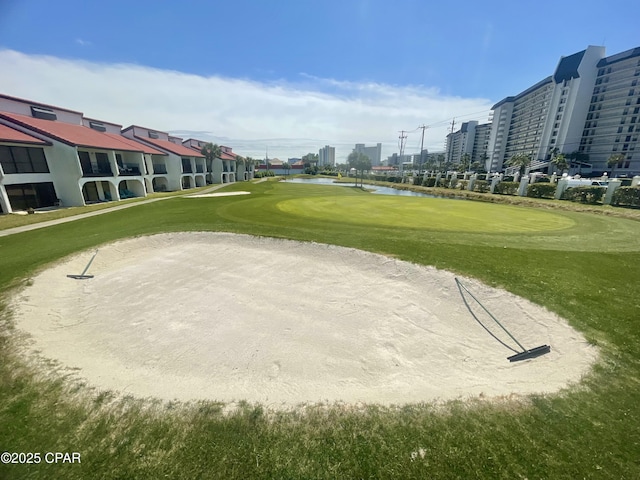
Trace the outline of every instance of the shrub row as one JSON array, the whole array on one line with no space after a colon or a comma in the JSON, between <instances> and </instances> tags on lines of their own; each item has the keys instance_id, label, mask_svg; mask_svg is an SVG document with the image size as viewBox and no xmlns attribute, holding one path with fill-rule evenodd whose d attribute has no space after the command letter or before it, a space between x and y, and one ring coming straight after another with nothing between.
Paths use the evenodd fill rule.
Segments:
<instances>
[{"instance_id":1,"label":"shrub row","mask_svg":"<svg viewBox=\"0 0 640 480\"><path fill-rule=\"evenodd\" d=\"M557 184L543 183L535 183L528 185L527 191L527 196L535 198L554 198L555 193L557 188Z\"/></svg>"},{"instance_id":2,"label":"shrub row","mask_svg":"<svg viewBox=\"0 0 640 480\"><path fill-rule=\"evenodd\" d=\"M619 187L614 193L612 199L612 205L621 206L640 207L640 187L634 187L626 186L624 187Z\"/></svg>"},{"instance_id":3,"label":"shrub row","mask_svg":"<svg viewBox=\"0 0 640 480\"><path fill-rule=\"evenodd\" d=\"M494 189L494 193L498 194L507 195L516 195L518 190L519 185L518 182L508 181L502 181L497 184Z\"/></svg>"},{"instance_id":4,"label":"shrub row","mask_svg":"<svg viewBox=\"0 0 640 480\"><path fill-rule=\"evenodd\" d=\"M587 204L595 204L600 202L606 190L604 187L596 186L580 186L578 187L572 187L568 188L563 192L562 199L569 200L575 202Z\"/></svg>"}]
</instances>

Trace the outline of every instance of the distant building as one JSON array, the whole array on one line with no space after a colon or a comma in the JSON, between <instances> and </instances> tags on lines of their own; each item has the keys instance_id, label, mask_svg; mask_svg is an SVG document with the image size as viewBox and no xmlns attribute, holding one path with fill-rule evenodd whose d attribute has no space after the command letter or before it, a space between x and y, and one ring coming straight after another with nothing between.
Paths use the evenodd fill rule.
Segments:
<instances>
[{"instance_id":1,"label":"distant building","mask_svg":"<svg viewBox=\"0 0 640 480\"><path fill-rule=\"evenodd\" d=\"M328 165L331 166L335 166L335 147L327 145L319 150L318 161L318 166L324 166Z\"/></svg>"},{"instance_id":2,"label":"distant building","mask_svg":"<svg viewBox=\"0 0 640 480\"><path fill-rule=\"evenodd\" d=\"M485 124L479 125L477 121L462 122L461 128L456 132L451 133L447 135L446 152L446 161L455 164L462 164L468 162L467 167L477 161L484 169L488 156L487 152L491 128L491 124ZM465 155L468 155L468 160L465 160Z\"/></svg>"},{"instance_id":3,"label":"distant building","mask_svg":"<svg viewBox=\"0 0 640 480\"><path fill-rule=\"evenodd\" d=\"M382 157L381 159L382 151L382 144L377 142L376 146L366 147L365 144L356 144L352 152L361 153L367 156L371 161L372 166L380 166L382 162Z\"/></svg>"}]
</instances>

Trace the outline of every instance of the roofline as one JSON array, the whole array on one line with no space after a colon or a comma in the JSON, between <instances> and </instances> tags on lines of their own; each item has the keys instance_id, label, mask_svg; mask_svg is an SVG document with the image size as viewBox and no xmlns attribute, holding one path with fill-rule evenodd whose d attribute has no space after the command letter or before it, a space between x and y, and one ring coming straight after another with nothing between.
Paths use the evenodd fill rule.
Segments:
<instances>
[{"instance_id":1,"label":"roofline","mask_svg":"<svg viewBox=\"0 0 640 480\"><path fill-rule=\"evenodd\" d=\"M150 128L133 124L135 125L131 125L128 127L121 129L121 133L132 129L135 128L145 129L145 130L164 134L168 136L172 136L167 132L165 132L161 130L155 129Z\"/></svg>"},{"instance_id":2,"label":"roofline","mask_svg":"<svg viewBox=\"0 0 640 480\"><path fill-rule=\"evenodd\" d=\"M45 136L46 137L54 139L59 142L63 143L70 146L78 146L56 135L49 132L44 131L37 127L28 124L16 119L10 117L6 117L3 112L0 112L0 117L6 121L19 125L24 128L31 130Z\"/></svg>"},{"instance_id":3,"label":"roofline","mask_svg":"<svg viewBox=\"0 0 640 480\"><path fill-rule=\"evenodd\" d=\"M18 101L29 105L38 106L52 109L51 108L67 112L72 113L83 115L83 113L78 111L72 110L66 108L55 106L34 101L28 99L24 99L19 97L15 97L8 95L0 93L0 98Z\"/></svg>"},{"instance_id":4,"label":"roofline","mask_svg":"<svg viewBox=\"0 0 640 480\"><path fill-rule=\"evenodd\" d=\"M48 132L37 127L23 122L19 120L7 117L0 111L0 118L6 121L11 122L20 126L49 138L53 139L59 142L72 147L80 147L105 150L142 153L145 153L143 149L136 150L132 148L108 148L100 146L77 143L71 142L56 135L50 132ZM82 125L77 125L83 128L90 128ZM49 141L47 145L52 145ZM113 136L117 134L109 134Z\"/></svg>"},{"instance_id":5,"label":"roofline","mask_svg":"<svg viewBox=\"0 0 640 480\"><path fill-rule=\"evenodd\" d=\"M512 102L524 96L542 86L552 82L554 77L550 75L544 79L516 95L507 97L495 104L490 110L494 110L503 104L508 102Z\"/></svg>"},{"instance_id":6,"label":"roofline","mask_svg":"<svg viewBox=\"0 0 640 480\"><path fill-rule=\"evenodd\" d=\"M83 116L83 120L86 120L90 122L98 122L103 124L107 124L113 126L120 127L121 130L123 125L115 123L93 118L91 118Z\"/></svg>"},{"instance_id":7,"label":"roofline","mask_svg":"<svg viewBox=\"0 0 640 480\"><path fill-rule=\"evenodd\" d=\"M167 152L171 154L180 156L181 154L172 151L159 145L157 145L145 138L134 135L133 138L137 141L141 142L155 149ZM160 140L187 149L192 150L198 155L192 155L198 157L205 158L200 152L190 147L187 147L181 144L179 145L169 141L170 140ZM140 128L146 128L144 127L137 127ZM164 153L165 156L168 153Z\"/></svg>"}]
</instances>

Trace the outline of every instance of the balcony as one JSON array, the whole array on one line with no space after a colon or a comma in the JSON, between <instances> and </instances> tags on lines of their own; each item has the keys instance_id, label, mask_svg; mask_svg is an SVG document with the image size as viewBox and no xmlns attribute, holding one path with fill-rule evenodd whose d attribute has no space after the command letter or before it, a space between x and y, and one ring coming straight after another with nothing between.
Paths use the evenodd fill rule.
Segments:
<instances>
[{"instance_id":1,"label":"balcony","mask_svg":"<svg viewBox=\"0 0 640 480\"><path fill-rule=\"evenodd\" d=\"M200 165L197 165L196 168L196 173L204 173L204 167Z\"/></svg>"},{"instance_id":2,"label":"balcony","mask_svg":"<svg viewBox=\"0 0 640 480\"><path fill-rule=\"evenodd\" d=\"M90 170L83 168L83 177L110 177L114 175L110 167L98 167Z\"/></svg>"},{"instance_id":3,"label":"balcony","mask_svg":"<svg viewBox=\"0 0 640 480\"><path fill-rule=\"evenodd\" d=\"M119 176L137 176L141 175L139 166L135 165L125 164L121 165L118 165L118 167L119 173L118 171Z\"/></svg>"},{"instance_id":4,"label":"balcony","mask_svg":"<svg viewBox=\"0 0 640 480\"><path fill-rule=\"evenodd\" d=\"M153 173L156 174L167 174L167 170L166 165L154 164L153 165Z\"/></svg>"}]
</instances>

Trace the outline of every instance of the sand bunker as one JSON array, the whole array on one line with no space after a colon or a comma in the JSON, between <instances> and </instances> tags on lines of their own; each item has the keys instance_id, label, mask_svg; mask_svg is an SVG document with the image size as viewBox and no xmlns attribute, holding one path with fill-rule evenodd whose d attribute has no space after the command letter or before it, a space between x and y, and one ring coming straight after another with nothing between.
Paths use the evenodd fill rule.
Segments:
<instances>
[{"instance_id":1,"label":"sand bunker","mask_svg":"<svg viewBox=\"0 0 640 480\"><path fill-rule=\"evenodd\" d=\"M483 396L553 392L581 379L598 355L579 333L554 314L526 300L463 278L464 283L527 349L543 344L551 345L551 353L532 360L511 363L505 358L513 353L491 337L466 309L451 273L349 248L221 233L179 233L129 239L101 247L88 273L96 275L90 280L72 280L65 275L82 271L94 252L81 253L35 276L33 284L18 295L13 305L17 327L29 333L41 354L75 370L95 386L134 395L184 400L201 399L235 401L244 399L277 408L308 402L358 402L394 404Z\"/></svg>"}]
</instances>

